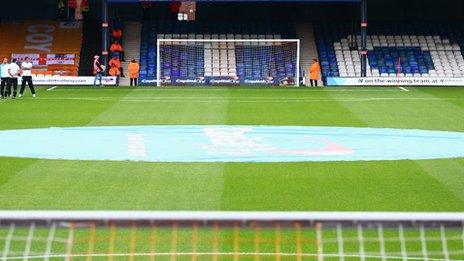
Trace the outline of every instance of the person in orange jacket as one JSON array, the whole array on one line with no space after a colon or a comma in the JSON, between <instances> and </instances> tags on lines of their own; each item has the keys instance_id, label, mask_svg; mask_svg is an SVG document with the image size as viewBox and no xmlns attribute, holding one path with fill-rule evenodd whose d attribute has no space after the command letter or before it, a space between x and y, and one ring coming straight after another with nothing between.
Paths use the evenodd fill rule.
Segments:
<instances>
[{"instance_id":1,"label":"person in orange jacket","mask_svg":"<svg viewBox=\"0 0 464 261\"><path fill-rule=\"evenodd\" d=\"M122 29L118 28L114 28L116 29L113 29L112 34L113 38L116 39L121 39L123 35L123 33Z\"/></svg>"},{"instance_id":2,"label":"person in orange jacket","mask_svg":"<svg viewBox=\"0 0 464 261\"><path fill-rule=\"evenodd\" d=\"M310 82L311 86L318 86L318 81L320 77L320 65L318 61L318 59L315 59L314 58L313 63L310 68Z\"/></svg>"},{"instance_id":3,"label":"person in orange jacket","mask_svg":"<svg viewBox=\"0 0 464 261\"><path fill-rule=\"evenodd\" d=\"M117 68L114 64L112 65L111 66L109 70L109 75L112 76L120 76L120 71L118 67Z\"/></svg>"},{"instance_id":4,"label":"person in orange jacket","mask_svg":"<svg viewBox=\"0 0 464 261\"><path fill-rule=\"evenodd\" d=\"M123 71L121 67L121 62L118 56L113 56L113 57L108 63L110 67L114 65L116 67L120 70L122 77L124 77L124 75Z\"/></svg>"},{"instance_id":5,"label":"person in orange jacket","mask_svg":"<svg viewBox=\"0 0 464 261\"><path fill-rule=\"evenodd\" d=\"M109 70L109 75L115 77L116 77L116 82L119 87L119 78L121 73L120 72L119 68L118 68L113 64L112 64Z\"/></svg>"},{"instance_id":6,"label":"person in orange jacket","mask_svg":"<svg viewBox=\"0 0 464 261\"><path fill-rule=\"evenodd\" d=\"M114 65L116 67L121 68L121 63L118 57L116 56L113 57L113 59L112 57L108 63L110 66Z\"/></svg>"},{"instance_id":7,"label":"person in orange jacket","mask_svg":"<svg viewBox=\"0 0 464 261\"><path fill-rule=\"evenodd\" d=\"M130 86L136 86L138 85L138 81L139 75L140 67L136 60L134 59L129 63L128 68L129 75L130 81Z\"/></svg>"},{"instance_id":8,"label":"person in orange jacket","mask_svg":"<svg viewBox=\"0 0 464 261\"><path fill-rule=\"evenodd\" d=\"M115 40L113 44L110 46L110 50L113 54L117 53L121 56L121 60L124 61L124 50L122 46L119 42L118 40Z\"/></svg>"},{"instance_id":9,"label":"person in orange jacket","mask_svg":"<svg viewBox=\"0 0 464 261\"><path fill-rule=\"evenodd\" d=\"M111 52L122 52L124 51L122 46L119 42L118 40L117 41L116 39L110 47Z\"/></svg>"}]
</instances>

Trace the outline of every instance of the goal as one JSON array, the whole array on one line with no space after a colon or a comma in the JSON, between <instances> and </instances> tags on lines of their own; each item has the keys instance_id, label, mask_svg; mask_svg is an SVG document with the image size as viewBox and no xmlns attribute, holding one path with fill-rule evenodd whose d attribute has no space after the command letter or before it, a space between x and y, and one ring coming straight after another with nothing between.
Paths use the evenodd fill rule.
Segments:
<instances>
[{"instance_id":1,"label":"goal","mask_svg":"<svg viewBox=\"0 0 464 261\"><path fill-rule=\"evenodd\" d=\"M323 212L199 212L89 211L78 212L72 211L0 211L0 260L168 260L250 260L362 260L464 260L464 213Z\"/></svg>"},{"instance_id":2,"label":"goal","mask_svg":"<svg viewBox=\"0 0 464 261\"><path fill-rule=\"evenodd\" d=\"M193 84L204 85L278 85L299 86L300 68L300 41L296 39L157 39L157 85L189 85Z\"/></svg>"}]
</instances>

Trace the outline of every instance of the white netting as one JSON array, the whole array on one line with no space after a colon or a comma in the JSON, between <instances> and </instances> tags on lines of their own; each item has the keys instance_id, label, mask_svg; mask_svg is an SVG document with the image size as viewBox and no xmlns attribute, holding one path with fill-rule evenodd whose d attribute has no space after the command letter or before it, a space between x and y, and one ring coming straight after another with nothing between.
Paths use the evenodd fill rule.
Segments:
<instances>
[{"instance_id":1,"label":"white netting","mask_svg":"<svg viewBox=\"0 0 464 261\"><path fill-rule=\"evenodd\" d=\"M281 85L298 85L299 71L299 40L252 39L235 39L231 40L223 39L158 39L157 74L158 85L165 84L254 84Z\"/></svg>"},{"instance_id":2,"label":"white netting","mask_svg":"<svg viewBox=\"0 0 464 261\"><path fill-rule=\"evenodd\" d=\"M178 212L124 213L119 212L55 213L34 213L20 213L0 215L0 260L55 260L59 259L70 260L95 259L116 260L154 260L159 257L184 260L186 258L190 260L238 260L250 258L268 260L369 260L464 260L464 236L463 215L433 215L425 213L417 214L409 220L407 212L401 219L386 213L384 222L379 219L380 214L373 218L352 219L345 213L308 214L243 212L239 213Z\"/></svg>"}]
</instances>

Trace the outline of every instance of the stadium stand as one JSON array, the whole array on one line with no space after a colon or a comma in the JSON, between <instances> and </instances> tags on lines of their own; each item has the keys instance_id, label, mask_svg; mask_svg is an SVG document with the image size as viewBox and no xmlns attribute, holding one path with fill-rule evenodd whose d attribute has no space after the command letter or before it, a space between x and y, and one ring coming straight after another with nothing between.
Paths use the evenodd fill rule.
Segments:
<instances>
[{"instance_id":1,"label":"stadium stand","mask_svg":"<svg viewBox=\"0 0 464 261\"><path fill-rule=\"evenodd\" d=\"M417 22L415 23L370 23L369 32L367 41L368 51L368 67L367 76L381 77L394 76L400 71L399 76L412 77L464 77L464 64L463 51L464 45L462 24L448 23L433 23ZM317 46L321 63L323 77L359 77L361 68L359 53L360 39L359 35L353 36L350 25L338 24L316 24Z\"/></svg>"},{"instance_id":2,"label":"stadium stand","mask_svg":"<svg viewBox=\"0 0 464 261\"><path fill-rule=\"evenodd\" d=\"M0 34L4 40L0 42L0 57L12 58L13 56L19 58L26 56L31 57L35 66L32 74L43 75L77 75L82 41L82 31L81 24L77 22L68 24L56 21L44 20L31 21L27 21L4 23L0 23Z\"/></svg>"},{"instance_id":3,"label":"stadium stand","mask_svg":"<svg viewBox=\"0 0 464 261\"><path fill-rule=\"evenodd\" d=\"M295 61L284 55L286 46L271 48L259 48L259 57L270 57L271 62L265 59L251 61L248 53L252 51L252 46L229 43L204 43L206 44L186 48L171 45L162 47L163 61L161 71L162 77L178 78L187 77L218 76L253 78L294 76ZM156 45L157 39L261 39L292 39L296 36L294 25L290 23L280 23L276 24L270 23L206 23L196 22L182 23L160 22L145 22L142 27L141 58L141 80L156 80ZM190 56L201 57L195 60L195 66L186 67Z\"/></svg>"}]
</instances>

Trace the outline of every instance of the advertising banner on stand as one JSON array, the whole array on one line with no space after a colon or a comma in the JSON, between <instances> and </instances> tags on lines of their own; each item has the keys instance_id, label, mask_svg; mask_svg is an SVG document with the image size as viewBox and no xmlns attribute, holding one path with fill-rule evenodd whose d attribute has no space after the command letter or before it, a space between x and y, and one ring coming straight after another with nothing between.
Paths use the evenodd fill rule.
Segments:
<instances>
[{"instance_id":1,"label":"advertising banner on stand","mask_svg":"<svg viewBox=\"0 0 464 261\"><path fill-rule=\"evenodd\" d=\"M464 78L451 78L429 77L425 78L419 77L404 77L400 78L392 77L379 77L357 78L350 78L328 77L327 80L327 87L348 86L464 86Z\"/></svg>"},{"instance_id":2,"label":"advertising banner on stand","mask_svg":"<svg viewBox=\"0 0 464 261\"><path fill-rule=\"evenodd\" d=\"M47 76L37 76L32 78L35 85L55 85L60 86L64 85L69 86L75 86L94 85L94 76L59 76L55 77ZM102 84L106 86L113 86L117 85L117 77L102 77ZM21 81L21 79L18 80Z\"/></svg>"}]
</instances>

